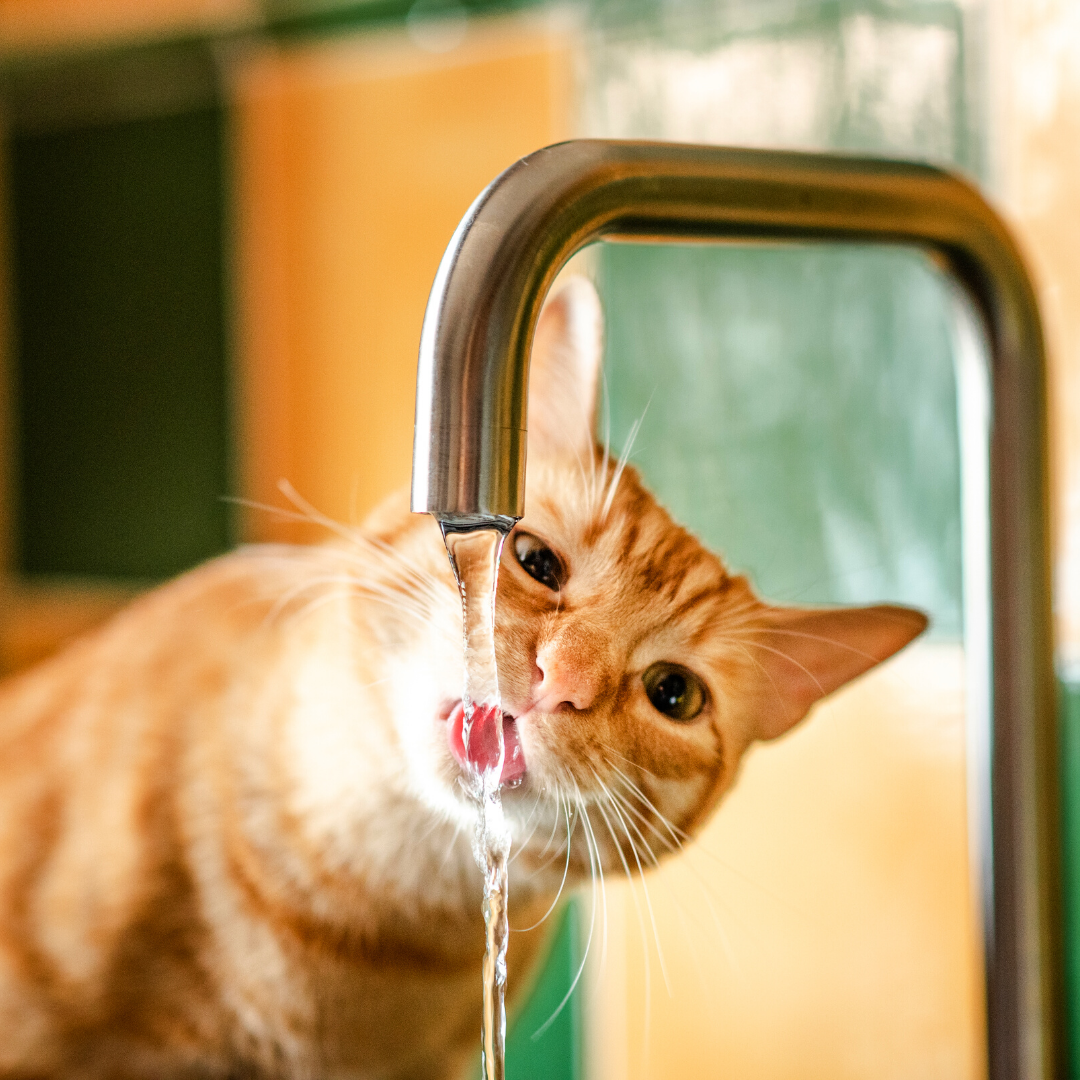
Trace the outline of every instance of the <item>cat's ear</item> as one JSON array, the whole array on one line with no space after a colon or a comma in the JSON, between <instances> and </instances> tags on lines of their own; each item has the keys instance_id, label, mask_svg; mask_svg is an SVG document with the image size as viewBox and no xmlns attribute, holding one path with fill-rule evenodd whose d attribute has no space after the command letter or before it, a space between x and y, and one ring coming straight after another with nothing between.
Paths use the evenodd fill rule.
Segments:
<instances>
[{"instance_id":1,"label":"cat's ear","mask_svg":"<svg viewBox=\"0 0 1080 1080\"><path fill-rule=\"evenodd\" d=\"M603 344L603 318L601 304L595 288L589 280L580 276L572 276L556 285L542 310L534 335L530 368L530 388L528 412L529 454L578 456L593 446L597 391Z\"/></svg>"},{"instance_id":2,"label":"cat's ear","mask_svg":"<svg viewBox=\"0 0 1080 1080\"><path fill-rule=\"evenodd\" d=\"M814 703L897 652L927 628L928 619L922 612L893 604L868 607L810 609L767 607L744 639L762 676L757 738L768 739L781 735L802 719Z\"/></svg>"}]
</instances>

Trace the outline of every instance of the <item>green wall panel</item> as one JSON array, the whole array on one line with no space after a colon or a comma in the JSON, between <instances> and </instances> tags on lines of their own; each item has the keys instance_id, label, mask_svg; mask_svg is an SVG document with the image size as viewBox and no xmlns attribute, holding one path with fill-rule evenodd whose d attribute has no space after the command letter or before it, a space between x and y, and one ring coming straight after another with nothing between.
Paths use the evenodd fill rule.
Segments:
<instances>
[{"instance_id":1,"label":"green wall panel","mask_svg":"<svg viewBox=\"0 0 1080 1080\"><path fill-rule=\"evenodd\" d=\"M938 636L959 637L961 601L959 454L948 293L923 257L902 249L834 247L764 248L611 245L600 252L600 274L608 336L606 372L612 447L618 453L638 418L642 421L630 455L670 510L773 599L810 603L891 599L911 603L931 612Z\"/></svg>"},{"instance_id":2,"label":"green wall panel","mask_svg":"<svg viewBox=\"0 0 1080 1080\"><path fill-rule=\"evenodd\" d=\"M509 1017L506 1048L506 1080L581 1080L583 1075L582 1014L583 987L580 981L567 998L569 988L573 985L582 964L579 903L574 899L561 908L556 916L546 960L530 995L517 1012ZM512 931L509 948L514 948L514 935ZM476 1075L481 1076L478 1063Z\"/></svg>"},{"instance_id":3,"label":"green wall panel","mask_svg":"<svg viewBox=\"0 0 1080 1080\"><path fill-rule=\"evenodd\" d=\"M149 578L170 576L228 547L230 513L220 497L228 493L222 210L222 116L214 107L174 114L16 133L9 147L13 218L18 437L18 559L23 572Z\"/></svg>"}]
</instances>

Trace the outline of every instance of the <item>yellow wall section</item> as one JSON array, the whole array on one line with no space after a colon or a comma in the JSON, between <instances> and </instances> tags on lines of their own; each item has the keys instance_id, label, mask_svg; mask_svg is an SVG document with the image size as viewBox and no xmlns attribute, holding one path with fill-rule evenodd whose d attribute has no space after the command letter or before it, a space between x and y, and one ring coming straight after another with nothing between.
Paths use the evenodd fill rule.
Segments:
<instances>
[{"instance_id":1,"label":"yellow wall section","mask_svg":"<svg viewBox=\"0 0 1080 1080\"><path fill-rule=\"evenodd\" d=\"M964 774L963 657L959 645L918 645L835 696L790 736L752 752L737 786L703 834L682 856L646 878L648 893L610 880L605 888L611 917L604 960L602 923L596 923L590 974L589 1080L672 1080L683 1077L720 1077L730 1080L972 1080L984 1074L981 958L968 874ZM594 828L605 827L594 810Z\"/></svg>"},{"instance_id":2,"label":"yellow wall section","mask_svg":"<svg viewBox=\"0 0 1080 1080\"><path fill-rule=\"evenodd\" d=\"M342 522L356 522L384 495L409 481L416 355L423 312L441 254L459 220L480 190L519 156L568 136L571 110L570 45L566 34L543 22L494 20L472 24L460 46L440 56L422 50L403 32L379 32L358 40L259 54L238 65L234 84L236 148L242 488L251 499L282 505L277 483L285 478L320 511ZM321 530L293 527L267 513L248 514L248 537L316 539Z\"/></svg>"},{"instance_id":3,"label":"yellow wall section","mask_svg":"<svg viewBox=\"0 0 1080 1080\"><path fill-rule=\"evenodd\" d=\"M992 8L996 47L994 55L994 122L1002 196L1035 277L1049 349L1057 579L1058 648L1070 677L1080 677L1080 211L1080 6L1073 0L996 0Z\"/></svg>"}]
</instances>

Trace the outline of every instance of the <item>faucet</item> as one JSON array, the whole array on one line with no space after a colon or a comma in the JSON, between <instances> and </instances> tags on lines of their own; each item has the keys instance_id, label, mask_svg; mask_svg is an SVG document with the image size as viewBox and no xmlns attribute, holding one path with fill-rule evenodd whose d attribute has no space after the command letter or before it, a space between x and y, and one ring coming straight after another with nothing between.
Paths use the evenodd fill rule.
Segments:
<instances>
[{"instance_id":1,"label":"faucet","mask_svg":"<svg viewBox=\"0 0 1080 1080\"><path fill-rule=\"evenodd\" d=\"M984 707L969 708L968 779L973 873L983 924L990 1080L1046 1080L1067 1075L1058 780L1049 552L1045 356L1037 302L1018 250L1001 220L971 184L928 164L843 156L632 141L575 140L540 149L510 166L479 195L459 224L439 265L424 318L419 349L411 509L433 514L446 529L510 525L525 512L528 370L532 336L545 295L559 270L576 251L596 240L640 242L827 242L903 244L923 249L955 288L987 350L988 418L978 432L986 498L964 512L965 564L975 566L975 592L989 593L989 604L969 606L964 625L970 675L984 688ZM980 687L969 683L969 693L977 703ZM978 491L978 475L964 482Z\"/></svg>"}]
</instances>

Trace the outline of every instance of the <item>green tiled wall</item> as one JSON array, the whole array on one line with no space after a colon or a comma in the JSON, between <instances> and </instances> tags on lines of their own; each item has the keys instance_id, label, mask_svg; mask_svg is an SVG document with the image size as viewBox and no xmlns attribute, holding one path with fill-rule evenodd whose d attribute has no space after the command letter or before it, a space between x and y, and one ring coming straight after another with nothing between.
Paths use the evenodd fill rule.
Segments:
<instances>
[{"instance_id":1,"label":"green tiled wall","mask_svg":"<svg viewBox=\"0 0 1080 1080\"><path fill-rule=\"evenodd\" d=\"M221 500L229 491L223 215L222 115L219 108L205 107L170 114L15 131L9 146L13 226L18 436L18 566L27 573L164 579L229 547L229 506Z\"/></svg>"},{"instance_id":2,"label":"green tiled wall","mask_svg":"<svg viewBox=\"0 0 1080 1080\"><path fill-rule=\"evenodd\" d=\"M889 599L914 604L930 613L938 637L959 637L961 598L958 435L948 296L937 273L916 253L902 249L837 247L765 248L613 245L602 249L599 266L607 329L606 373L613 448L620 450L633 423L643 418L631 455L667 507L773 599L802 602L854 602Z\"/></svg>"},{"instance_id":3,"label":"green tiled wall","mask_svg":"<svg viewBox=\"0 0 1080 1080\"><path fill-rule=\"evenodd\" d=\"M572 903L563 908L553 933L548 961L531 996L518 1015L512 1017L508 1030L506 1072L507 1080L578 1080L582 1075L582 987L580 982L567 1000L566 996L582 962L577 903Z\"/></svg>"}]
</instances>

